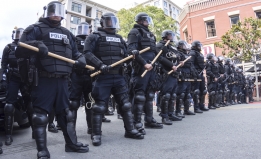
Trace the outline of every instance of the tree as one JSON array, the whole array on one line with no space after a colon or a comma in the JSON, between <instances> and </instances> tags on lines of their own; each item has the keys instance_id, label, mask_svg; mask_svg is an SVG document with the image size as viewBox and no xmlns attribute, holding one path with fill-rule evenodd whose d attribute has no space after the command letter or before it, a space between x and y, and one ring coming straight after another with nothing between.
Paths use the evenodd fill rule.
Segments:
<instances>
[{"instance_id":1,"label":"tree","mask_svg":"<svg viewBox=\"0 0 261 159\"><path fill-rule=\"evenodd\" d=\"M142 6L140 5L136 7L127 10L125 9L121 9L117 14L118 19L119 17L120 25L120 29L118 33L124 37L125 38L127 38L128 34L133 27L134 23L135 25L136 23L134 20L135 16L140 12L144 12L146 13L153 19L154 25L152 28L150 25L150 30L153 32L157 39L158 42L161 38L161 35L162 31L168 29L174 31L172 32L176 32L176 28L177 29L175 25L176 21L170 17L165 15L163 11L163 10L153 6Z\"/></svg>"},{"instance_id":2,"label":"tree","mask_svg":"<svg viewBox=\"0 0 261 159\"><path fill-rule=\"evenodd\" d=\"M245 61L249 61L257 51L261 51L260 49L261 45L260 45L259 41L261 37L261 30L258 28L261 28L261 20L250 17L251 18L245 18L243 22L239 22L236 24L228 31L221 37L222 42L216 42L214 46L219 47L223 49L222 54L227 56L231 58L238 58L241 60Z\"/></svg>"}]
</instances>

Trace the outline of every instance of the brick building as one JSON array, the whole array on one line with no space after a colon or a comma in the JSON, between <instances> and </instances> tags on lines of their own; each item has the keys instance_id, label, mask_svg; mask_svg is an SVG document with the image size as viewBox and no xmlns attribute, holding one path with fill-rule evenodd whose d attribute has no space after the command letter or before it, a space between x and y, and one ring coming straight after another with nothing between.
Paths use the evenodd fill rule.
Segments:
<instances>
[{"instance_id":1,"label":"brick building","mask_svg":"<svg viewBox=\"0 0 261 159\"><path fill-rule=\"evenodd\" d=\"M222 55L222 50L214 46L215 42L221 41L221 36L230 29L232 25L237 23L238 21L242 21L246 18L253 17L261 18L261 0L199 0L201 1L196 1L186 4L179 17L181 38L185 40L189 43L193 42L195 40L199 40L204 46L203 51L204 55L211 52L217 55Z\"/></svg>"}]
</instances>

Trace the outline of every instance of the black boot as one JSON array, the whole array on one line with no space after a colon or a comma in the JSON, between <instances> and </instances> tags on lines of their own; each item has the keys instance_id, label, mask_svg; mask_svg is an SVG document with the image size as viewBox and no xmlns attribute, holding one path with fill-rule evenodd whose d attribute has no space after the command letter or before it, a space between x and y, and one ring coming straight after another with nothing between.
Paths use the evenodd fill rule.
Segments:
<instances>
[{"instance_id":1,"label":"black boot","mask_svg":"<svg viewBox=\"0 0 261 159\"><path fill-rule=\"evenodd\" d=\"M158 129L162 129L163 127L163 125L159 123L154 119L153 118L150 122L146 122L145 120L145 128L149 128Z\"/></svg>"},{"instance_id":2,"label":"black boot","mask_svg":"<svg viewBox=\"0 0 261 159\"><path fill-rule=\"evenodd\" d=\"M5 141L5 145L9 146L10 145L11 145L13 141L12 136L13 127L14 117L14 113L15 109L13 105L14 104L8 104L8 102L5 106L4 110L5 116L5 132L6 136Z\"/></svg>"},{"instance_id":3,"label":"black boot","mask_svg":"<svg viewBox=\"0 0 261 159\"><path fill-rule=\"evenodd\" d=\"M46 129L48 121L47 114L47 112L43 110L38 108L34 108L34 114L32 118L33 126L34 130L34 134L37 147L37 151L38 151L37 155L38 159L46 159L50 158L50 154L47 148L47 146L46 141L47 143L46 136Z\"/></svg>"},{"instance_id":4,"label":"black boot","mask_svg":"<svg viewBox=\"0 0 261 159\"><path fill-rule=\"evenodd\" d=\"M176 102L176 94L174 94L176 93L172 94L168 104L168 115L170 120L175 121L181 121L182 119L182 117L179 117L175 115L174 110Z\"/></svg>"},{"instance_id":5,"label":"black boot","mask_svg":"<svg viewBox=\"0 0 261 159\"><path fill-rule=\"evenodd\" d=\"M135 128L143 135L147 134L146 133L143 127L143 124L141 122L141 118L145 102L146 99L144 93L142 92L136 92L134 98L133 112L134 118Z\"/></svg>"},{"instance_id":6,"label":"black boot","mask_svg":"<svg viewBox=\"0 0 261 159\"><path fill-rule=\"evenodd\" d=\"M195 109L194 112L195 113L202 113L204 112L199 109Z\"/></svg>"},{"instance_id":7,"label":"black boot","mask_svg":"<svg viewBox=\"0 0 261 159\"><path fill-rule=\"evenodd\" d=\"M200 110L199 103L199 93L200 93L198 89L196 89L193 93L194 108L194 112L197 113L204 113ZM187 115L192 115L194 114L190 114L190 113Z\"/></svg>"},{"instance_id":8,"label":"black boot","mask_svg":"<svg viewBox=\"0 0 261 159\"><path fill-rule=\"evenodd\" d=\"M3 145L1 141L0 144L0 154L4 153L3 152L2 147Z\"/></svg>"},{"instance_id":9,"label":"black boot","mask_svg":"<svg viewBox=\"0 0 261 159\"><path fill-rule=\"evenodd\" d=\"M212 110L216 109L213 104L214 104L214 98L215 92L213 91L209 93L209 99L208 108L210 109L214 109Z\"/></svg>"},{"instance_id":10,"label":"black boot","mask_svg":"<svg viewBox=\"0 0 261 159\"><path fill-rule=\"evenodd\" d=\"M108 119L104 116L103 115L102 122L108 123L112 121Z\"/></svg>"},{"instance_id":11,"label":"black boot","mask_svg":"<svg viewBox=\"0 0 261 159\"><path fill-rule=\"evenodd\" d=\"M92 126L92 144L95 146L100 146L101 144L101 127L102 119L102 115L93 113Z\"/></svg>"},{"instance_id":12,"label":"black boot","mask_svg":"<svg viewBox=\"0 0 261 159\"><path fill-rule=\"evenodd\" d=\"M195 113L193 113L193 112L189 110L189 102L187 98L184 104L184 114L187 115L195 115Z\"/></svg>"},{"instance_id":13,"label":"black boot","mask_svg":"<svg viewBox=\"0 0 261 159\"><path fill-rule=\"evenodd\" d=\"M58 115L57 116L57 121L61 127L61 129L62 129L65 141L65 151L67 152L71 152L84 153L89 151L88 145L77 142L77 139L75 127L75 119L73 118L73 114L68 108L63 111L63 112Z\"/></svg>"},{"instance_id":14,"label":"black boot","mask_svg":"<svg viewBox=\"0 0 261 159\"><path fill-rule=\"evenodd\" d=\"M185 115L181 113L181 107L184 107L183 100L185 96L185 94L183 93L179 95L176 101L177 101L176 105L176 109L175 114L176 116L181 118L185 118Z\"/></svg>"},{"instance_id":15,"label":"black boot","mask_svg":"<svg viewBox=\"0 0 261 159\"><path fill-rule=\"evenodd\" d=\"M121 115L119 114L117 114L117 118L119 119L123 119Z\"/></svg>"},{"instance_id":16,"label":"black boot","mask_svg":"<svg viewBox=\"0 0 261 159\"><path fill-rule=\"evenodd\" d=\"M89 103L91 102L87 103L87 107L85 107L86 119L87 126L88 130L87 128L87 134L92 134L92 109L87 109L90 108L91 108L91 103Z\"/></svg>"},{"instance_id":17,"label":"black boot","mask_svg":"<svg viewBox=\"0 0 261 159\"><path fill-rule=\"evenodd\" d=\"M184 116L181 112L176 112L175 115L180 118L185 118L185 114Z\"/></svg>"},{"instance_id":18,"label":"black boot","mask_svg":"<svg viewBox=\"0 0 261 159\"><path fill-rule=\"evenodd\" d=\"M168 125L172 125L171 119L170 121L169 118L162 118L162 124Z\"/></svg>"},{"instance_id":19,"label":"black boot","mask_svg":"<svg viewBox=\"0 0 261 159\"><path fill-rule=\"evenodd\" d=\"M160 102L161 107L161 111L160 115L162 118L162 123L166 125L172 125L172 123L169 118L168 115L169 107L171 102L169 103L170 98L170 94L168 93L164 95L163 95ZM174 105L172 106L173 108L174 111Z\"/></svg>"},{"instance_id":20,"label":"black boot","mask_svg":"<svg viewBox=\"0 0 261 159\"><path fill-rule=\"evenodd\" d=\"M49 132L58 133L58 131L55 125L53 124L55 123L49 123L48 126L48 130Z\"/></svg>"},{"instance_id":21,"label":"black boot","mask_svg":"<svg viewBox=\"0 0 261 159\"><path fill-rule=\"evenodd\" d=\"M208 111L209 109L205 107L205 97L207 92L205 89L203 93L200 97L200 98L199 102L200 100L199 105L201 111Z\"/></svg>"}]
</instances>

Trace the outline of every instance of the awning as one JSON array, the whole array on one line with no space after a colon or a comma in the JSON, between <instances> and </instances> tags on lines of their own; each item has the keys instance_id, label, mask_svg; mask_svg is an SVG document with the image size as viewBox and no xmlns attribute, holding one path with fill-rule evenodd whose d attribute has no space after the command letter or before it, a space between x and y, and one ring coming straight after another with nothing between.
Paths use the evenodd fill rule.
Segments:
<instances>
[{"instance_id":1,"label":"awning","mask_svg":"<svg viewBox=\"0 0 261 159\"><path fill-rule=\"evenodd\" d=\"M254 66L252 67L245 72L255 72L255 67ZM261 64L256 64L257 69L256 67L257 71L257 72L261 71Z\"/></svg>"}]
</instances>

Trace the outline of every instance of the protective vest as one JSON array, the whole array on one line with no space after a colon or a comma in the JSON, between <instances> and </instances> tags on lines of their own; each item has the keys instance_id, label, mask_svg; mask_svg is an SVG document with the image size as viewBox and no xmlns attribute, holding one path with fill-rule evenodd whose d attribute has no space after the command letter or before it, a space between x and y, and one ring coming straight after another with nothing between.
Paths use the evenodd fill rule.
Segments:
<instances>
[{"instance_id":1,"label":"protective vest","mask_svg":"<svg viewBox=\"0 0 261 159\"><path fill-rule=\"evenodd\" d=\"M109 65L110 65L124 58L124 42L119 34L108 34L105 32L101 31L98 31L93 33L99 35L94 52L94 55L100 59L104 64ZM112 72L111 70L119 70L119 68L123 65L117 65L117 66L112 68L110 71L111 72Z\"/></svg>"},{"instance_id":2,"label":"protective vest","mask_svg":"<svg viewBox=\"0 0 261 159\"><path fill-rule=\"evenodd\" d=\"M182 72L189 73L190 75L191 72L192 62L193 61L189 60L185 62L183 66L179 68L181 71ZM180 56L180 60L183 61L189 57L189 55L182 52L183 51L178 50Z\"/></svg>"},{"instance_id":3,"label":"protective vest","mask_svg":"<svg viewBox=\"0 0 261 159\"><path fill-rule=\"evenodd\" d=\"M47 47L49 52L71 59L72 59L72 49L69 41L70 33L66 28L60 27L54 28L50 28L47 24L43 23L38 23L34 25L39 27L42 34L40 35L42 35L41 39L36 39L38 40L42 40L43 42ZM43 71L46 71L50 73L61 74L66 74L71 73L72 69L72 64L52 57L46 56L48 57L42 58L41 57L40 61Z\"/></svg>"},{"instance_id":4,"label":"protective vest","mask_svg":"<svg viewBox=\"0 0 261 159\"><path fill-rule=\"evenodd\" d=\"M156 51L156 41L155 37L152 32L146 31L146 30L142 28L138 28L139 33L140 31L141 36L141 40L139 44L140 50L144 49L148 47L150 47L150 52L151 52L155 53Z\"/></svg>"},{"instance_id":5,"label":"protective vest","mask_svg":"<svg viewBox=\"0 0 261 159\"><path fill-rule=\"evenodd\" d=\"M213 63L214 62L210 62L210 60L208 63L211 69L211 71L217 79L218 76L219 78L219 72L218 65Z\"/></svg>"},{"instance_id":6,"label":"protective vest","mask_svg":"<svg viewBox=\"0 0 261 159\"><path fill-rule=\"evenodd\" d=\"M219 71L220 74L224 74L225 73L225 69L223 64L222 63L218 63L218 67Z\"/></svg>"},{"instance_id":7,"label":"protective vest","mask_svg":"<svg viewBox=\"0 0 261 159\"><path fill-rule=\"evenodd\" d=\"M76 38L77 47L79 52L83 53L84 46L84 42L86 40L78 36Z\"/></svg>"},{"instance_id":8,"label":"protective vest","mask_svg":"<svg viewBox=\"0 0 261 159\"><path fill-rule=\"evenodd\" d=\"M17 45L16 43L11 43L7 45L10 51L9 50L8 57L8 62L9 68L18 68L17 62L17 58L15 56L15 52Z\"/></svg>"},{"instance_id":9,"label":"protective vest","mask_svg":"<svg viewBox=\"0 0 261 159\"><path fill-rule=\"evenodd\" d=\"M190 51L195 52L196 57L195 58L194 65L197 70L203 70L205 66L204 63L204 58L203 54L197 51L193 50Z\"/></svg>"}]
</instances>

